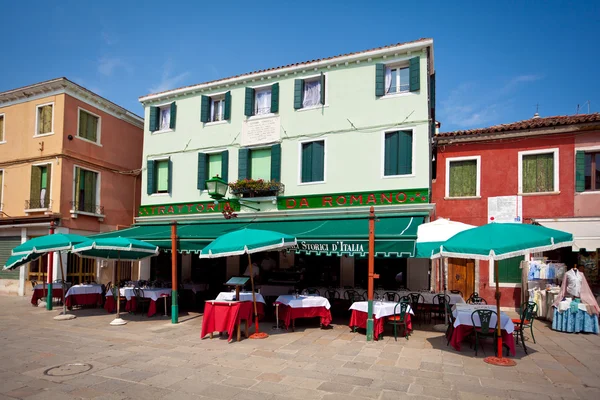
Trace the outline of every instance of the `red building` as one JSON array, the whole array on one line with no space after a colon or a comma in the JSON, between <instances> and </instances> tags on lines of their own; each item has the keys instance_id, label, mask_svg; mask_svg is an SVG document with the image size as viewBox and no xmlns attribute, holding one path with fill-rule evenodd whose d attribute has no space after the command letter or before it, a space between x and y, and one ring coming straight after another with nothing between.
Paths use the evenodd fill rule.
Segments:
<instances>
[{"instance_id":1,"label":"red building","mask_svg":"<svg viewBox=\"0 0 600 400\"><path fill-rule=\"evenodd\" d=\"M436 216L474 225L482 225L492 221L506 222L538 223L546 226L571 232L575 237L574 248L551 255L567 263L586 263L586 274L591 282L598 281L598 249L600 245L600 113L542 118L538 117L518 122L479 129L441 133L434 138L436 171L432 185L432 200L436 205ZM495 282L488 262L450 259L448 267L448 288L461 290L467 296L473 291L477 291L490 302L494 301ZM520 258L500 262L501 305L505 307L518 307L520 302Z\"/></svg>"}]
</instances>

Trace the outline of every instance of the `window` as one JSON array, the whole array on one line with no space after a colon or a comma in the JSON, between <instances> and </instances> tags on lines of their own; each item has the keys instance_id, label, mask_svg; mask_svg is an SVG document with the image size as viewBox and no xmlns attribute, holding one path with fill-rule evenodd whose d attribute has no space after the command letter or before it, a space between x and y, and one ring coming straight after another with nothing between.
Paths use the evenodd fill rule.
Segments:
<instances>
[{"instance_id":1,"label":"window","mask_svg":"<svg viewBox=\"0 0 600 400\"><path fill-rule=\"evenodd\" d=\"M258 115L267 114L271 113L271 88L267 88L265 89L255 90L255 98L254 115Z\"/></svg>"},{"instance_id":2,"label":"window","mask_svg":"<svg viewBox=\"0 0 600 400\"><path fill-rule=\"evenodd\" d=\"M87 282L96 281L96 260L94 259L80 257L75 254L69 252L67 260L67 281L74 285L80 284Z\"/></svg>"},{"instance_id":3,"label":"window","mask_svg":"<svg viewBox=\"0 0 600 400\"><path fill-rule=\"evenodd\" d=\"M385 94L408 92L410 91L410 78L409 67L408 66L404 67L386 67L385 80Z\"/></svg>"},{"instance_id":4,"label":"window","mask_svg":"<svg viewBox=\"0 0 600 400\"><path fill-rule=\"evenodd\" d=\"M408 175L412 174L412 160L413 142L412 131L397 131L393 132L386 132L384 138L384 176L389 176Z\"/></svg>"},{"instance_id":5,"label":"window","mask_svg":"<svg viewBox=\"0 0 600 400\"><path fill-rule=\"evenodd\" d=\"M49 134L53 133L53 104L48 104L44 105L37 106L36 135L40 135Z\"/></svg>"},{"instance_id":6,"label":"window","mask_svg":"<svg viewBox=\"0 0 600 400\"><path fill-rule=\"evenodd\" d=\"M311 142L300 143L301 151L301 183L318 182L324 182L325 156L324 147L325 149L325 141L315 141Z\"/></svg>"},{"instance_id":7,"label":"window","mask_svg":"<svg viewBox=\"0 0 600 400\"><path fill-rule=\"evenodd\" d=\"M159 160L148 160L147 165L147 195L170 193L171 189L171 181L172 177L171 173L172 169L172 163L170 159L163 159Z\"/></svg>"},{"instance_id":8,"label":"window","mask_svg":"<svg viewBox=\"0 0 600 400\"><path fill-rule=\"evenodd\" d=\"M325 104L325 75L321 74L320 76L312 78L300 79L295 79L294 102L294 109L310 108Z\"/></svg>"},{"instance_id":9,"label":"window","mask_svg":"<svg viewBox=\"0 0 600 400\"><path fill-rule=\"evenodd\" d=\"M215 153L213 154L208 154L207 159L208 166L207 164L208 179L215 176L221 176L222 166L222 157L221 153Z\"/></svg>"},{"instance_id":10,"label":"window","mask_svg":"<svg viewBox=\"0 0 600 400\"><path fill-rule=\"evenodd\" d=\"M584 185L584 191L596 191L600 190L600 152L596 152L594 153L584 153L584 172L585 170L584 177L585 180Z\"/></svg>"},{"instance_id":11,"label":"window","mask_svg":"<svg viewBox=\"0 0 600 400\"><path fill-rule=\"evenodd\" d=\"M254 180L262 179L265 180L271 180L271 148L265 149L254 149L250 151L250 178Z\"/></svg>"},{"instance_id":12,"label":"window","mask_svg":"<svg viewBox=\"0 0 600 400\"><path fill-rule=\"evenodd\" d=\"M0 143L4 142L5 140L4 134L5 130L4 128L5 122L4 124L5 118L3 114L0 114Z\"/></svg>"},{"instance_id":13,"label":"window","mask_svg":"<svg viewBox=\"0 0 600 400\"><path fill-rule=\"evenodd\" d=\"M519 152L519 193L527 194L528 193L537 193L558 192L558 149L544 149L531 151Z\"/></svg>"},{"instance_id":14,"label":"window","mask_svg":"<svg viewBox=\"0 0 600 400\"><path fill-rule=\"evenodd\" d=\"M85 139L95 142L97 142L99 137L100 117L96 115L82 109L79 109L79 117L78 136Z\"/></svg>"},{"instance_id":15,"label":"window","mask_svg":"<svg viewBox=\"0 0 600 400\"><path fill-rule=\"evenodd\" d=\"M473 157L466 157L450 158L446 159L446 198L459 198L480 196L480 155Z\"/></svg>"},{"instance_id":16,"label":"window","mask_svg":"<svg viewBox=\"0 0 600 400\"><path fill-rule=\"evenodd\" d=\"M201 122L206 123L230 120L231 108L231 92L225 92L227 93L209 96L201 96L201 114L200 118Z\"/></svg>"},{"instance_id":17,"label":"window","mask_svg":"<svg viewBox=\"0 0 600 400\"><path fill-rule=\"evenodd\" d=\"M99 190L98 186L99 180L99 175L97 172L91 171L76 167L75 170L75 185L73 209L76 211L91 213L96 214L100 214L98 197Z\"/></svg>"},{"instance_id":18,"label":"window","mask_svg":"<svg viewBox=\"0 0 600 400\"><path fill-rule=\"evenodd\" d=\"M198 153L198 177L197 188L200 190L206 190L206 180L210 179L218 175L222 179L227 182L228 180L228 150L216 153Z\"/></svg>"},{"instance_id":19,"label":"window","mask_svg":"<svg viewBox=\"0 0 600 400\"><path fill-rule=\"evenodd\" d=\"M523 259L524 261L524 256L515 257L503 260L495 261L498 265L499 279L499 283L503 283L520 284L522 279L521 272L520 264ZM492 270L491 279L494 280L494 275Z\"/></svg>"},{"instance_id":20,"label":"window","mask_svg":"<svg viewBox=\"0 0 600 400\"><path fill-rule=\"evenodd\" d=\"M278 112L279 98L279 86L278 82L266 87L256 88L245 87L245 100L244 115L248 116L248 117L256 115L264 115Z\"/></svg>"},{"instance_id":21,"label":"window","mask_svg":"<svg viewBox=\"0 0 600 400\"><path fill-rule=\"evenodd\" d=\"M51 164L46 164L44 165L38 165L32 166L31 174L30 197L25 209L46 209L50 207L50 180Z\"/></svg>"},{"instance_id":22,"label":"window","mask_svg":"<svg viewBox=\"0 0 600 400\"><path fill-rule=\"evenodd\" d=\"M166 131L175 129L176 115L176 103L174 102L166 105L156 106L150 107L150 124L149 128L150 132L162 131Z\"/></svg>"},{"instance_id":23,"label":"window","mask_svg":"<svg viewBox=\"0 0 600 400\"><path fill-rule=\"evenodd\" d=\"M380 96L419 91L420 89L420 57L416 56L402 63L396 64L386 64L380 63L375 65L375 70L376 74L375 81L375 91L376 96Z\"/></svg>"},{"instance_id":24,"label":"window","mask_svg":"<svg viewBox=\"0 0 600 400\"><path fill-rule=\"evenodd\" d=\"M43 256L29 263L28 272L28 280L33 280L41 283L46 280L47 276L47 266L48 256ZM72 256L78 257L76 254L70 253L69 252L69 256L74 255Z\"/></svg>"}]
</instances>

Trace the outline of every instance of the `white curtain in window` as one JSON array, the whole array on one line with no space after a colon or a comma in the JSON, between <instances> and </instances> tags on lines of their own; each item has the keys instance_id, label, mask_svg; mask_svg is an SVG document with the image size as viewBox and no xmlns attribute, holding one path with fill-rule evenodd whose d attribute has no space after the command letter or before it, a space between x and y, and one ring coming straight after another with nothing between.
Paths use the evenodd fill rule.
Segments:
<instances>
[{"instance_id":1,"label":"white curtain in window","mask_svg":"<svg viewBox=\"0 0 600 400\"><path fill-rule=\"evenodd\" d=\"M170 125L170 107L167 107L160 109L160 130L169 129Z\"/></svg>"},{"instance_id":2,"label":"white curtain in window","mask_svg":"<svg viewBox=\"0 0 600 400\"><path fill-rule=\"evenodd\" d=\"M215 101L211 99L210 103L211 105L210 115L210 119L211 121L215 121Z\"/></svg>"},{"instance_id":3,"label":"white curtain in window","mask_svg":"<svg viewBox=\"0 0 600 400\"><path fill-rule=\"evenodd\" d=\"M303 108L308 107L314 106L318 105L320 101L321 90L320 79L315 81L305 81L304 87L303 102Z\"/></svg>"},{"instance_id":4,"label":"white curtain in window","mask_svg":"<svg viewBox=\"0 0 600 400\"><path fill-rule=\"evenodd\" d=\"M40 191L40 208L46 208L45 203L46 189L44 188L43 187Z\"/></svg>"},{"instance_id":5,"label":"white curtain in window","mask_svg":"<svg viewBox=\"0 0 600 400\"><path fill-rule=\"evenodd\" d=\"M392 82L392 72L391 68L386 68L385 73L385 93L389 93L390 91L391 86Z\"/></svg>"},{"instance_id":6,"label":"white curtain in window","mask_svg":"<svg viewBox=\"0 0 600 400\"><path fill-rule=\"evenodd\" d=\"M266 114L270 113L271 101L271 90L265 90L256 92L255 107L255 115Z\"/></svg>"}]
</instances>

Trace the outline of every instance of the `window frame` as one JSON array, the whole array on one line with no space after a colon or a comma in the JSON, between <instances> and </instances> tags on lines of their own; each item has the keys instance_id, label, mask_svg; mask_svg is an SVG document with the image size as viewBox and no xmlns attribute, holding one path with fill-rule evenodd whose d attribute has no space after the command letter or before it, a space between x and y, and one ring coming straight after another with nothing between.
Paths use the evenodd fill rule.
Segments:
<instances>
[{"instance_id":1,"label":"window frame","mask_svg":"<svg viewBox=\"0 0 600 400\"><path fill-rule=\"evenodd\" d=\"M496 285L495 278L495 269L494 271L495 263L499 263L499 260L495 260L491 261L488 261L488 267L489 277L488 282L491 288ZM499 282L498 285L499 287L510 288L521 288L523 284L519 283L509 283ZM528 262L530 256L526 255L522 258Z\"/></svg>"},{"instance_id":2,"label":"window frame","mask_svg":"<svg viewBox=\"0 0 600 400\"><path fill-rule=\"evenodd\" d=\"M518 152L518 195L525 196L547 195L560 194L559 173L560 170L559 165L559 148L543 148L545 149L540 149L521 151ZM553 174L554 186L553 191L541 192L523 193L523 156L532 155L549 154L552 153L554 158L554 169Z\"/></svg>"},{"instance_id":3,"label":"window frame","mask_svg":"<svg viewBox=\"0 0 600 400\"><path fill-rule=\"evenodd\" d=\"M72 201L75 202L76 196L76 174L77 168L87 171L92 172L97 174L96 185L96 207L101 205L100 198L101 200L101 171L92 169L91 168L83 167L78 164L73 164L73 180ZM77 210L76 212L74 208L70 210L70 214L79 214L93 216L104 216L101 214L91 213L84 211Z\"/></svg>"},{"instance_id":4,"label":"window frame","mask_svg":"<svg viewBox=\"0 0 600 400\"><path fill-rule=\"evenodd\" d=\"M328 88L328 79L329 72L323 72L325 80L325 91L324 104L319 104L312 106L307 107L303 107L299 109L293 111L299 112L318 109L326 107L329 107L328 98L329 91ZM315 74L297 78L298 79L302 79L306 84L306 80L307 81L319 80L321 76L321 72L317 74ZM304 93L302 93L302 100L304 100Z\"/></svg>"},{"instance_id":5,"label":"window frame","mask_svg":"<svg viewBox=\"0 0 600 400\"><path fill-rule=\"evenodd\" d=\"M481 199L481 155L472 155L474 156L450 157L446 158L445 173L445 200L475 199ZM450 197L450 165L452 162L469 161L473 161L474 159L476 162L476 195L474 196Z\"/></svg>"},{"instance_id":6,"label":"window frame","mask_svg":"<svg viewBox=\"0 0 600 400\"><path fill-rule=\"evenodd\" d=\"M35 129L33 137L37 138L38 137L43 137L47 136L52 135L54 134L55 112L55 106L54 101L50 102L36 105L35 112ZM41 107L48 106L48 105L52 106L52 127L51 132L44 133L42 134L38 134L39 128L39 110Z\"/></svg>"},{"instance_id":7,"label":"window frame","mask_svg":"<svg viewBox=\"0 0 600 400\"><path fill-rule=\"evenodd\" d=\"M225 122L227 122L228 121L224 119L225 103L225 94L223 93L224 94L213 95L209 96L210 101L209 104L211 110L212 110L214 102L217 101L222 105L221 107L220 118L222 119L217 120L213 120L213 117L212 112L209 111L209 117L210 121L205 124L217 124Z\"/></svg>"},{"instance_id":8,"label":"window frame","mask_svg":"<svg viewBox=\"0 0 600 400\"><path fill-rule=\"evenodd\" d=\"M322 184L327 184L327 167L328 151L327 138L325 137L323 138L302 140L298 142L298 172L297 185L300 186ZM303 144L310 143L313 142L323 142L324 148L324 154L323 165L324 163L323 172L323 181L302 182L302 150Z\"/></svg>"},{"instance_id":9,"label":"window frame","mask_svg":"<svg viewBox=\"0 0 600 400\"><path fill-rule=\"evenodd\" d=\"M160 109L163 108L170 107L173 102L168 102L170 103L165 103L152 106L150 107L155 107L158 109L159 119L159 123L160 121ZM150 134L154 135L155 134L160 134L164 133L173 132L174 130L169 127L170 128L164 129L159 129L155 131L150 131Z\"/></svg>"},{"instance_id":10,"label":"window frame","mask_svg":"<svg viewBox=\"0 0 600 400\"><path fill-rule=\"evenodd\" d=\"M1 140L0 139L0 144L2 144L6 143L6 117L5 113L0 113L0 116L2 120L1 125L2 123L2 132L3 136Z\"/></svg>"},{"instance_id":11,"label":"window frame","mask_svg":"<svg viewBox=\"0 0 600 400\"><path fill-rule=\"evenodd\" d=\"M259 114L256 113L257 109L257 93L261 91L270 91L272 96L272 87L275 82L272 83L258 86L250 86L254 91L254 105L253 114L246 119L250 120L259 119L274 116L277 114L271 112L269 107L269 113ZM272 102L272 97L271 98L271 104Z\"/></svg>"},{"instance_id":12,"label":"window frame","mask_svg":"<svg viewBox=\"0 0 600 400\"><path fill-rule=\"evenodd\" d=\"M32 208L24 210L26 213L31 212L35 212L46 211L51 210L52 194L52 184L54 180L53 174L54 172L54 164L51 162L43 162L39 163L34 163L30 165L30 175L32 167L37 167L51 165L50 178L50 186L48 195L49 203L47 207L43 208ZM29 185L31 185L31 174L29 180ZM27 195L30 201L30 195ZM32 189L29 187L29 191Z\"/></svg>"},{"instance_id":13,"label":"window frame","mask_svg":"<svg viewBox=\"0 0 600 400\"><path fill-rule=\"evenodd\" d=\"M81 107L78 107L77 120L77 129L75 137L86 142L94 144L98 146L102 147L101 140L101 128L102 120L101 116ZM96 135L97 140L95 141L85 138L79 135L80 129L80 119L81 111L85 112L88 114L98 118L97 128Z\"/></svg>"},{"instance_id":14,"label":"window frame","mask_svg":"<svg viewBox=\"0 0 600 400\"><path fill-rule=\"evenodd\" d=\"M416 176L416 139L416 134L415 136L416 127L412 126L404 127L383 130L381 134L381 152L380 171L381 179L408 178L412 178ZM388 133L398 132L399 131L411 131L412 139L412 145L411 174L389 175L385 175L385 138Z\"/></svg>"},{"instance_id":15,"label":"window frame","mask_svg":"<svg viewBox=\"0 0 600 400\"><path fill-rule=\"evenodd\" d=\"M410 67L410 59L417 56L414 54L404 56L395 58L390 60L385 60L379 64L384 64L385 68L400 67L407 66L405 67ZM389 93L385 93L385 87L384 89L384 95L377 98L380 99L392 99L398 97L414 95L412 96L419 95L419 91L411 92L410 90L407 92ZM410 85L410 73L409 75L409 87ZM384 72L384 78L385 76L385 70Z\"/></svg>"},{"instance_id":16,"label":"window frame","mask_svg":"<svg viewBox=\"0 0 600 400\"><path fill-rule=\"evenodd\" d=\"M246 147L249 151L248 158L248 168L249 170L248 179L253 179L252 176L252 153L253 151L262 150L268 150L271 152L270 155L270 161L272 158L272 145L258 145L254 147ZM270 165L270 169L269 178L265 180L271 181L269 180L271 180L270 175L271 177L272 170L271 172L272 165Z\"/></svg>"},{"instance_id":17,"label":"window frame","mask_svg":"<svg viewBox=\"0 0 600 400\"><path fill-rule=\"evenodd\" d=\"M576 148L575 150L575 154L579 151L583 152L585 156L585 154L600 154L600 147L595 146L595 147ZM583 194L600 194L600 187L599 187L595 189L586 190L585 187L583 192L577 192L576 194L580 195ZM595 182L593 178L594 176L592 173L592 183L596 183Z\"/></svg>"},{"instance_id":18,"label":"window frame","mask_svg":"<svg viewBox=\"0 0 600 400\"><path fill-rule=\"evenodd\" d=\"M221 148L223 149L218 149L206 151L202 151L206 156L206 172L205 179L207 180L212 178L209 173L209 171L210 155L221 154L228 149L224 148ZM209 190L205 188L205 189L201 190L201 192L206 192ZM221 171L223 167L223 160L221 160ZM221 174L219 174L219 177L221 177Z\"/></svg>"}]
</instances>

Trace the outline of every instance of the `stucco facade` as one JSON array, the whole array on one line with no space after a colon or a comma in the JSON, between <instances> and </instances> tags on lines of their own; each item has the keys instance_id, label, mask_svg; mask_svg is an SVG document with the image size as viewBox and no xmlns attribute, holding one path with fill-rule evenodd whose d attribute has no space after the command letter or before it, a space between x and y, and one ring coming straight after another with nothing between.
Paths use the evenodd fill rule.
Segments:
<instances>
[{"instance_id":1,"label":"stucco facade","mask_svg":"<svg viewBox=\"0 0 600 400\"><path fill-rule=\"evenodd\" d=\"M2 188L0 228L1 251L4 258L15 243L36 236L47 234L51 222L55 223L58 232L88 234L113 230L132 224L140 199L140 185L139 172L142 158L143 122L141 118L64 78L54 80L0 93L0 112L3 136L0 145L0 170L2 174ZM25 293L24 281L28 279L28 268L23 266L19 271L1 273L1 291ZM83 129L81 119L88 118L94 123L88 132ZM88 182L84 182L81 171L90 172ZM54 276L59 276L57 267Z\"/></svg>"}]
</instances>

